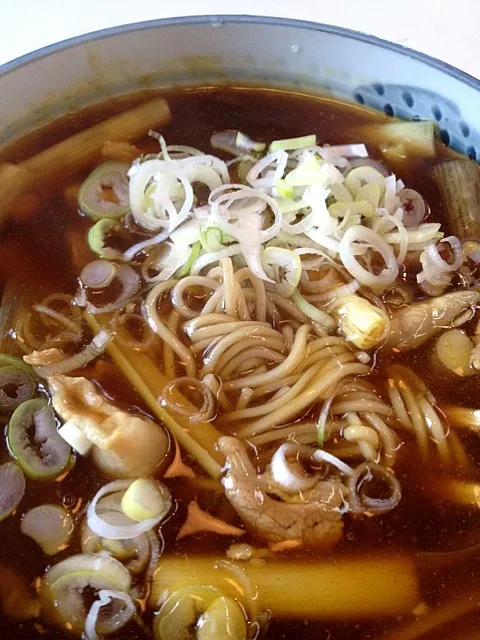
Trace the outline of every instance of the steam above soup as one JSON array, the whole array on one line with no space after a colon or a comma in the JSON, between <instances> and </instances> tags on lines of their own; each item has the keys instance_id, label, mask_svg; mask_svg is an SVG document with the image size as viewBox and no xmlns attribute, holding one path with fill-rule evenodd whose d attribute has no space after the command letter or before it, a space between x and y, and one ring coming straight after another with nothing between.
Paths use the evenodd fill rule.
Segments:
<instances>
[{"instance_id":1,"label":"steam above soup","mask_svg":"<svg viewBox=\"0 0 480 640\"><path fill-rule=\"evenodd\" d=\"M293 631L300 637L421 639L453 620L467 635L479 597L471 571L479 545L477 411L479 270L479 173L473 162L453 155L436 138L433 122L397 122L345 104L260 90L208 89L167 92L115 115L105 106L104 120L25 160L29 146L8 148L1 158L23 174L0 209L6 219L1 232L0 405L6 436L0 465L1 600L7 639L71 634L93 640L102 636L213 639L281 638ZM440 595L434 585L439 579L447 586ZM74 168L65 173L65 152Z\"/></svg>"}]
</instances>

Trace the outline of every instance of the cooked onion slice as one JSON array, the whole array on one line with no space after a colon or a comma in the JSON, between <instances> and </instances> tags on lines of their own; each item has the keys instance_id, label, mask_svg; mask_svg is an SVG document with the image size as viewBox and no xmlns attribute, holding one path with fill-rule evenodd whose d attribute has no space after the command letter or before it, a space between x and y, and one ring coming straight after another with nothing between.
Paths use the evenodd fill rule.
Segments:
<instances>
[{"instance_id":1,"label":"cooked onion slice","mask_svg":"<svg viewBox=\"0 0 480 640\"><path fill-rule=\"evenodd\" d=\"M33 367L35 371L41 378L47 378L53 375L60 374L64 374L84 366L102 354L105 350L112 337L111 333L106 330L101 330L93 339L91 343L85 347L82 351L60 361L45 365Z\"/></svg>"},{"instance_id":2,"label":"cooked onion slice","mask_svg":"<svg viewBox=\"0 0 480 640\"><path fill-rule=\"evenodd\" d=\"M98 592L98 599L93 603L85 620L85 635L88 640L98 640L98 636L96 631L97 621L100 613L100 609L105 606L110 604L113 599L123 603L124 607L114 614L111 619L112 625L109 633L114 633L123 627L133 616L135 612L135 607L131 597L123 591L103 589Z\"/></svg>"},{"instance_id":3,"label":"cooked onion slice","mask_svg":"<svg viewBox=\"0 0 480 640\"><path fill-rule=\"evenodd\" d=\"M350 511L354 513L372 513L377 515L385 513L395 508L400 501L402 493L400 483L394 474L385 467L372 462L366 462L361 464L348 476L347 483L347 487L349 491L349 501ZM370 487L375 481L379 484L378 491L382 493L382 497L371 496L367 493Z\"/></svg>"},{"instance_id":4,"label":"cooked onion slice","mask_svg":"<svg viewBox=\"0 0 480 640\"><path fill-rule=\"evenodd\" d=\"M169 511L172 505L171 497L167 488L163 484L157 483L163 495L163 509L154 517L145 519L140 522L136 522L130 519L131 524L123 525L112 525L107 522L97 512L97 506L98 502L103 496L120 491L126 491L134 481L131 480L117 480L106 485L99 490L90 504L87 511L87 522L91 530L99 536L105 538L109 538L113 540L123 540L137 537L142 533L151 530L154 526L158 524Z\"/></svg>"},{"instance_id":5,"label":"cooked onion slice","mask_svg":"<svg viewBox=\"0 0 480 640\"><path fill-rule=\"evenodd\" d=\"M304 446L300 447L292 443L283 443L271 458L271 471L274 481L286 491L294 493L312 488L318 480L318 475L308 475L303 468L298 459L300 455L306 458L311 457L312 451L309 447ZM293 460L288 460L286 456L290 456L296 454L297 459Z\"/></svg>"},{"instance_id":6,"label":"cooked onion slice","mask_svg":"<svg viewBox=\"0 0 480 640\"><path fill-rule=\"evenodd\" d=\"M129 265L121 265L116 268L115 279L121 283L122 290L119 296L112 302L102 307L98 307L87 301L87 311L92 314L110 313L122 307L130 298L136 294L140 286L140 277Z\"/></svg>"},{"instance_id":7,"label":"cooked onion slice","mask_svg":"<svg viewBox=\"0 0 480 640\"><path fill-rule=\"evenodd\" d=\"M0 522L14 512L22 499L25 492L25 478L21 469L14 462L9 462L0 466Z\"/></svg>"},{"instance_id":8,"label":"cooked onion slice","mask_svg":"<svg viewBox=\"0 0 480 640\"><path fill-rule=\"evenodd\" d=\"M29 511L23 516L21 524L21 530L23 534L28 536L35 540L47 555L53 555L60 552L68 546L74 527L73 517L65 509L58 505L46 504L34 508Z\"/></svg>"}]
</instances>

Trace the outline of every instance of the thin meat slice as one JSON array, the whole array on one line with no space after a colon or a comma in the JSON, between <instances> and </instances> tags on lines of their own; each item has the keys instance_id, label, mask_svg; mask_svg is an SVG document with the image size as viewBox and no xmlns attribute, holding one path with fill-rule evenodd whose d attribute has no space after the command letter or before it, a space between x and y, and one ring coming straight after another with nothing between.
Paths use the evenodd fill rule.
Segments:
<instances>
[{"instance_id":1,"label":"thin meat slice","mask_svg":"<svg viewBox=\"0 0 480 640\"><path fill-rule=\"evenodd\" d=\"M343 498L343 484L338 480L320 480L305 498L309 502L286 502L270 497L266 484L257 476L243 443L235 437L222 437L217 445L226 458L228 470L222 481L226 495L248 529L261 539L271 543L276 543L291 540L301 541L305 545L328 549L341 539L343 530L342 514Z\"/></svg>"}]
</instances>

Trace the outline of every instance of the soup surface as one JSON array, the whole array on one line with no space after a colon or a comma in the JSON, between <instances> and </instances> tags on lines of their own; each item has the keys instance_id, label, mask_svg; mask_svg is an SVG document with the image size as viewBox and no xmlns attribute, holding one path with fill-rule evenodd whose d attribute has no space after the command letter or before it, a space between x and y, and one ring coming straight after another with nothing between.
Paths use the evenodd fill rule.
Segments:
<instances>
[{"instance_id":1,"label":"soup surface","mask_svg":"<svg viewBox=\"0 0 480 640\"><path fill-rule=\"evenodd\" d=\"M480 545L479 492L477 325L479 245L475 242L475 203L479 201L477 168L439 142L425 123L400 124L388 117L336 100L258 89L208 87L137 94L87 109L37 131L0 152L1 163L20 163L63 140L155 99L165 98L172 118L167 122L145 121L143 135L107 138L80 167L75 142L61 169L51 171L19 193L0 231L0 351L30 363L22 375L18 360L0 360L0 402L6 435L0 449L4 489L0 489L0 626L4 640L76 637L150 638L215 638L390 639L478 638L480 592L476 579ZM471 189L468 213L459 201ZM53 504L53 511L31 510Z\"/></svg>"}]
</instances>

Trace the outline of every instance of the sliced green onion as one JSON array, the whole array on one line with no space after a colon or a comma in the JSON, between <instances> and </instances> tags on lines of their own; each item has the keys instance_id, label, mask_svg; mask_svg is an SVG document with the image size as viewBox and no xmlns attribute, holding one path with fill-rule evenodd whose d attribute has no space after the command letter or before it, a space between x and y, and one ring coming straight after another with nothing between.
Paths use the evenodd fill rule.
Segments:
<instances>
[{"instance_id":1,"label":"sliced green onion","mask_svg":"<svg viewBox=\"0 0 480 640\"><path fill-rule=\"evenodd\" d=\"M129 164L121 162L105 162L95 169L87 178L81 186L78 193L78 203L81 211L96 221L105 218L121 219L129 209L129 193L128 176Z\"/></svg>"},{"instance_id":2,"label":"sliced green onion","mask_svg":"<svg viewBox=\"0 0 480 640\"><path fill-rule=\"evenodd\" d=\"M362 166L352 169L346 176L344 184L355 198L364 185L372 183L378 185L380 192L380 198L385 192L385 178L379 171L372 167L368 166Z\"/></svg>"},{"instance_id":3,"label":"sliced green onion","mask_svg":"<svg viewBox=\"0 0 480 640\"><path fill-rule=\"evenodd\" d=\"M131 519L140 522L157 517L165 511L165 493L158 484L153 480L142 478L134 481L125 492L121 501L121 507L124 514Z\"/></svg>"},{"instance_id":4,"label":"sliced green onion","mask_svg":"<svg viewBox=\"0 0 480 640\"><path fill-rule=\"evenodd\" d=\"M266 143L261 142L252 140L250 137L238 130L236 137L236 146L242 149L251 151L260 152L264 151L266 147Z\"/></svg>"},{"instance_id":5,"label":"sliced green onion","mask_svg":"<svg viewBox=\"0 0 480 640\"><path fill-rule=\"evenodd\" d=\"M443 367L458 376L463 377L472 374L473 370L470 364L470 356L474 347L474 344L465 332L459 329L452 329L443 333L437 339L435 345L434 354Z\"/></svg>"},{"instance_id":6,"label":"sliced green onion","mask_svg":"<svg viewBox=\"0 0 480 640\"><path fill-rule=\"evenodd\" d=\"M353 202L353 198L350 192L343 184L339 183L335 183L330 186L330 191L332 195L333 195L337 202Z\"/></svg>"},{"instance_id":7,"label":"sliced green onion","mask_svg":"<svg viewBox=\"0 0 480 640\"><path fill-rule=\"evenodd\" d=\"M76 452L83 456L87 455L94 445L73 422L67 421L59 428L58 433Z\"/></svg>"},{"instance_id":8,"label":"sliced green onion","mask_svg":"<svg viewBox=\"0 0 480 640\"><path fill-rule=\"evenodd\" d=\"M201 221L197 219L190 219L185 222L174 230L170 235L169 240L180 247L183 247L192 245L199 240L199 236L201 228Z\"/></svg>"},{"instance_id":9,"label":"sliced green onion","mask_svg":"<svg viewBox=\"0 0 480 640\"><path fill-rule=\"evenodd\" d=\"M25 492L25 479L22 470L14 462L8 462L0 466L0 522L12 514L18 506Z\"/></svg>"},{"instance_id":10,"label":"sliced green onion","mask_svg":"<svg viewBox=\"0 0 480 640\"><path fill-rule=\"evenodd\" d=\"M278 194L281 198L290 199L294 197L295 193L293 186L289 185L282 179L277 181L276 187Z\"/></svg>"},{"instance_id":11,"label":"sliced green onion","mask_svg":"<svg viewBox=\"0 0 480 640\"><path fill-rule=\"evenodd\" d=\"M0 368L6 366L13 366L21 369L33 377L34 377L34 371L31 365L27 364L23 359L7 354L0 353Z\"/></svg>"},{"instance_id":12,"label":"sliced green onion","mask_svg":"<svg viewBox=\"0 0 480 640\"><path fill-rule=\"evenodd\" d=\"M440 232L440 238L438 238L440 226L442 226L438 223L425 223L420 225L417 229L407 230L408 242L409 249L413 245L428 242L434 239L441 239L444 234ZM400 235L398 231L389 231L383 235L384 239L391 244L399 243L401 240Z\"/></svg>"},{"instance_id":13,"label":"sliced green onion","mask_svg":"<svg viewBox=\"0 0 480 640\"><path fill-rule=\"evenodd\" d=\"M306 203L301 200L296 200L288 198L279 197L275 197L275 200L278 206L281 213L284 214L298 212L302 209L306 207Z\"/></svg>"},{"instance_id":14,"label":"sliced green onion","mask_svg":"<svg viewBox=\"0 0 480 640\"><path fill-rule=\"evenodd\" d=\"M246 640L248 636L244 612L241 606L232 598L222 596L214 600L203 613L200 625L197 632L197 640Z\"/></svg>"},{"instance_id":15,"label":"sliced green onion","mask_svg":"<svg viewBox=\"0 0 480 640\"><path fill-rule=\"evenodd\" d=\"M263 251L262 258L262 262L273 267L274 269L277 282L277 290L286 297L291 297L297 288L301 276L302 266L300 257L297 252L278 247L268 247ZM285 272L281 278L280 268Z\"/></svg>"},{"instance_id":16,"label":"sliced green onion","mask_svg":"<svg viewBox=\"0 0 480 640\"><path fill-rule=\"evenodd\" d=\"M223 234L222 230L217 227L213 226L208 226L201 230L200 235L200 242L203 249L208 252L217 251L221 250L223 247L224 234Z\"/></svg>"},{"instance_id":17,"label":"sliced green onion","mask_svg":"<svg viewBox=\"0 0 480 640\"><path fill-rule=\"evenodd\" d=\"M119 267L114 263L107 260L99 259L101 260L95 260L87 264L82 270L80 276L80 280L84 287L96 290L107 287L115 278Z\"/></svg>"},{"instance_id":18,"label":"sliced green onion","mask_svg":"<svg viewBox=\"0 0 480 640\"><path fill-rule=\"evenodd\" d=\"M54 555L65 549L68 545L74 529L74 520L70 513L61 506L54 504L45 504L37 507L30 510L23 516L20 529L23 534L30 537L41 547L45 554L50 555Z\"/></svg>"},{"instance_id":19,"label":"sliced green onion","mask_svg":"<svg viewBox=\"0 0 480 640\"><path fill-rule=\"evenodd\" d=\"M325 443L325 438L326 424L330 410L331 405L334 397L330 397L325 400L321 409L317 422L317 442L320 447L323 448Z\"/></svg>"},{"instance_id":20,"label":"sliced green onion","mask_svg":"<svg viewBox=\"0 0 480 640\"><path fill-rule=\"evenodd\" d=\"M66 629L80 637L84 633L88 610L85 603L84 592L89 591L98 592L104 589L113 589L128 593L131 586L131 577L127 569L117 560L111 557L94 554L79 554L68 558L51 567L42 578L40 594L42 601L42 612L62 629ZM119 626L119 612L114 611L112 616L105 616L97 623L96 628L98 633L107 635L116 631Z\"/></svg>"},{"instance_id":21,"label":"sliced green onion","mask_svg":"<svg viewBox=\"0 0 480 640\"><path fill-rule=\"evenodd\" d=\"M56 478L68 467L70 460L70 448L57 431L54 413L44 398L36 398L22 403L14 412L7 427L7 440L9 449L20 467L30 479L49 480Z\"/></svg>"},{"instance_id":22,"label":"sliced green onion","mask_svg":"<svg viewBox=\"0 0 480 640\"><path fill-rule=\"evenodd\" d=\"M285 180L286 185L293 186L307 186L316 182L321 181L325 174L322 171L322 165L325 163L312 155L311 155L286 175Z\"/></svg>"},{"instance_id":23,"label":"sliced green onion","mask_svg":"<svg viewBox=\"0 0 480 640\"><path fill-rule=\"evenodd\" d=\"M157 482L157 488L162 496L162 500L157 502L159 508L161 505L161 510L155 510L156 514L153 518L146 518L136 521L128 517L120 524L111 524L106 514L100 509L97 513L97 506L99 502L104 496L122 491L124 492L136 481L126 480L118 480L109 483L101 488L96 494L90 503L87 510L87 522L90 529L98 536L114 540L123 540L135 538L141 534L154 528L167 514L170 511L172 504L170 493L166 487ZM139 501L138 494L136 504L131 500L128 501L127 505L133 513L140 515L148 509Z\"/></svg>"},{"instance_id":24,"label":"sliced green onion","mask_svg":"<svg viewBox=\"0 0 480 640\"><path fill-rule=\"evenodd\" d=\"M314 322L328 331L333 331L336 325L335 320L328 314L322 310L316 307L303 298L297 288L292 297L292 300L302 312Z\"/></svg>"},{"instance_id":25,"label":"sliced green onion","mask_svg":"<svg viewBox=\"0 0 480 640\"><path fill-rule=\"evenodd\" d=\"M189 257L183 266L178 273L178 277L182 278L190 274L191 269L193 265L198 257L202 248L199 240L193 244Z\"/></svg>"},{"instance_id":26,"label":"sliced green onion","mask_svg":"<svg viewBox=\"0 0 480 640\"><path fill-rule=\"evenodd\" d=\"M381 195L381 190L379 186L376 182L369 182L360 188L360 189L357 193L355 198L357 202L364 201L369 202L374 210L379 206L380 199Z\"/></svg>"},{"instance_id":27,"label":"sliced green onion","mask_svg":"<svg viewBox=\"0 0 480 640\"><path fill-rule=\"evenodd\" d=\"M23 402L33 397L36 391L36 384L32 375L23 368L15 365L0 366L0 410L9 412L13 411Z\"/></svg>"},{"instance_id":28,"label":"sliced green onion","mask_svg":"<svg viewBox=\"0 0 480 640\"><path fill-rule=\"evenodd\" d=\"M220 149L233 155L240 156L246 152L252 152L259 153L265 150L266 144L261 142L255 141L245 134L240 131L232 130L228 130L224 131L216 132L211 136L210 142L213 148Z\"/></svg>"},{"instance_id":29,"label":"sliced green onion","mask_svg":"<svg viewBox=\"0 0 480 640\"><path fill-rule=\"evenodd\" d=\"M374 209L369 201L363 200L362 201L352 202L337 202L329 206L328 210L331 215L335 217L345 217L349 213L353 215L359 214L365 217L370 218L374 215Z\"/></svg>"},{"instance_id":30,"label":"sliced green onion","mask_svg":"<svg viewBox=\"0 0 480 640\"><path fill-rule=\"evenodd\" d=\"M285 151L298 149L315 146L316 144L316 135L313 134L300 137L287 139L282 139L273 141L270 145L268 151L273 152L281 150L285 150Z\"/></svg>"},{"instance_id":31,"label":"sliced green onion","mask_svg":"<svg viewBox=\"0 0 480 640\"><path fill-rule=\"evenodd\" d=\"M250 159L246 159L240 161L237 166L237 172L238 178L241 184L247 185L248 183L247 179L247 175L252 167L254 166L254 161Z\"/></svg>"},{"instance_id":32,"label":"sliced green onion","mask_svg":"<svg viewBox=\"0 0 480 640\"><path fill-rule=\"evenodd\" d=\"M92 251L102 258L107 259L122 259L122 251L106 246L106 240L109 235L121 229L119 222L106 218L98 221L88 230L87 241Z\"/></svg>"},{"instance_id":33,"label":"sliced green onion","mask_svg":"<svg viewBox=\"0 0 480 640\"><path fill-rule=\"evenodd\" d=\"M190 584L186 586L182 586L169 594L154 621L154 632L155 640L180 640L193 637L198 637L198 631L202 628L197 626L198 619L222 594L216 587L198 584ZM244 638L237 639L234 635L230 640L244 640ZM197 633L193 636L191 632L194 628ZM226 640L229 636L224 636L221 640ZM213 635L210 640L219 636Z\"/></svg>"}]
</instances>

